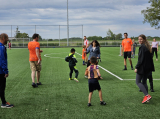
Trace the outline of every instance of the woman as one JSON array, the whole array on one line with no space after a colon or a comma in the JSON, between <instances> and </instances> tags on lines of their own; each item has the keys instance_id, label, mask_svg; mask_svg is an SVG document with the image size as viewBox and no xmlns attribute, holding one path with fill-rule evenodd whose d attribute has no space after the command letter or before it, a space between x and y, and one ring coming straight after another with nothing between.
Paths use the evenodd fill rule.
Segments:
<instances>
[{"instance_id":1,"label":"woman","mask_svg":"<svg viewBox=\"0 0 160 119\"><path fill-rule=\"evenodd\" d=\"M145 96L142 102L143 103L147 102L152 98L148 93L148 92L147 79L148 76L151 71L154 71L154 66L152 57L152 53L151 55L152 51L150 45L146 39L146 36L142 34L143 35L140 35L138 39L140 45L141 44L140 48L139 46L138 60L135 71L136 74L137 72L136 77L136 83L139 88L144 94Z\"/></svg>"},{"instance_id":2,"label":"woman","mask_svg":"<svg viewBox=\"0 0 160 119\"><path fill-rule=\"evenodd\" d=\"M152 54L154 57L154 51L156 55L156 61L158 61L158 53L157 55L158 47L158 41L157 43L155 38L154 37L152 44Z\"/></svg>"},{"instance_id":3,"label":"woman","mask_svg":"<svg viewBox=\"0 0 160 119\"><path fill-rule=\"evenodd\" d=\"M93 40L90 46L88 47L86 52L87 54L90 53L89 56L88 60L87 67L90 66L90 58L93 56L97 58L98 60L100 57L100 45L98 41L97 40Z\"/></svg>"}]
</instances>

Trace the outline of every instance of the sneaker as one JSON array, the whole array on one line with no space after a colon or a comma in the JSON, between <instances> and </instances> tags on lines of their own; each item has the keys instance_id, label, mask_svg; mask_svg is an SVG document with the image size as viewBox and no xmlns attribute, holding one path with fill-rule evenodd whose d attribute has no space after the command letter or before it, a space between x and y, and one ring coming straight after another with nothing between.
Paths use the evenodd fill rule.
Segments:
<instances>
[{"instance_id":1,"label":"sneaker","mask_svg":"<svg viewBox=\"0 0 160 119\"><path fill-rule=\"evenodd\" d=\"M131 66L131 70L134 70L133 66L132 68Z\"/></svg>"},{"instance_id":2,"label":"sneaker","mask_svg":"<svg viewBox=\"0 0 160 119\"><path fill-rule=\"evenodd\" d=\"M147 102L148 100L148 96L144 96L142 103L143 104Z\"/></svg>"},{"instance_id":3,"label":"sneaker","mask_svg":"<svg viewBox=\"0 0 160 119\"><path fill-rule=\"evenodd\" d=\"M14 105L7 102L5 103L7 104L1 104L1 108L10 108L14 107Z\"/></svg>"},{"instance_id":4,"label":"sneaker","mask_svg":"<svg viewBox=\"0 0 160 119\"><path fill-rule=\"evenodd\" d=\"M78 82L80 81L76 78L73 79L77 82Z\"/></svg>"},{"instance_id":5,"label":"sneaker","mask_svg":"<svg viewBox=\"0 0 160 119\"><path fill-rule=\"evenodd\" d=\"M92 106L91 103L88 103L88 107Z\"/></svg>"},{"instance_id":6,"label":"sneaker","mask_svg":"<svg viewBox=\"0 0 160 119\"><path fill-rule=\"evenodd\" d=\"M35 83L38 85L42 85L40 81L39 83Z\"/></svg>"},{"instance_id":7,"label":"sneaker","mask_svg":"<svg viewBox=\"0 0 160 119\"><path fill-rule=\"evenodd\" d=\"M106 105L106 102L102 101L100 101L100 105Z\"/></svg>"},{"instance_id":8,"label":"sneaker","mask_svg":"<svg viewBox=\"0 0 160 119\"><path fill-rule=\"evenodd\" d=\"M154 89L150 89L151 92L155 92Z\"/></svg>"},{"instance_id":9,"label":"sneaker","mask_svg":"<svg viewBox=\"0 0 160 119\"><path fill-rule=\"evenodd\" d=\"M38 85L34 83L32 83L32 87L34 88L38 87Z\"/></svg>"},{"instance_id":10,"label":"sneaker","mask_svg":"<svg viewBox=\"0 0 160 119\"><path fill-rule=\"evenodd\" d=\"M85 76L85 78L88 78L88 76Z\"/></svg>"},{"instance_id":11,"label":"sneaker","mask_svg":"<svg viewBox=\"0 0 160 119\"><path fill-rule=\"evenodd\" d=\"M148 101L152 98L148 93L147 100Z\"/></svg>"},{"instance_id":12,"label":"sneaker","mask_svg":"<svg viewBox=\"0 0 160 119\"><path fill-rule=\"evenodd\" d=\"M69 78L69 80L73 80L73 78Z\"/></svg>"},{"instance_id":13,"label":"sneaker","mask_svg":"<svg viewBox=\"0 0 160 119\"><path fill-rule=\"evenodd\" d=\"M122 69L125 70L127 70L127 68Z\"/></svg>"}]
</instances>

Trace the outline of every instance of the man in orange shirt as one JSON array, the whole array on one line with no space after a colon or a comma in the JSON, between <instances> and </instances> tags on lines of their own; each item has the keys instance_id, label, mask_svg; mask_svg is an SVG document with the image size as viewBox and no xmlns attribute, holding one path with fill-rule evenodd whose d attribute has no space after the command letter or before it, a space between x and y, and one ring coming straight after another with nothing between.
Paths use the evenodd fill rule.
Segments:
<instances>
[{"instance_id":1,"label":"man in orange shirt","mask_svg":"<svg viewBox=\"0 0 160 119\"><path fill-rule=\"evenodd\" d=\"M41 82L39 82L40 77L41 65L41 55L40 53L44 51L40 50L40 43L38 42L39 36L39 34L35 34L37 33L33 34L32 39L33 37L33 41L29 42L28 45L28 49L30 54L29 57L30 67L32 72L31 74L32 82L32 86L35 87L33 88L38 87L38 85L41 85ZM35 85L35 73L37 78L37 82Z\"/></svg>"},{"instance_id":2,"label":"man in orange shirt","mask_svg":"<svg viewBox=\"0 0 160 119\"><path fill-rule=\"evenodd\" d=\"M126 61L127 57L128 57L131 67L132 71L133 69L133 67L131 57L131 51L133 51L133 44L131 39L127 37L129 36L127 35L129 34L125 33L124 34L125 39L123 39L122 44L122 49L121 54L123 57L123 51L124 53L124 69L122 70L127 70L127 65Z\"/></svg>"}]
</instances>

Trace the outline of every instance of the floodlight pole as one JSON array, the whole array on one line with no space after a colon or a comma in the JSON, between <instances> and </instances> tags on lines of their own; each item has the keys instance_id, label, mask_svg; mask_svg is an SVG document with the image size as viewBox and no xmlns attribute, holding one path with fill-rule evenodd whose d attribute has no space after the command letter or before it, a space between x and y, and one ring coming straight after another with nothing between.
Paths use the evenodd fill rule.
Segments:
<instances>
[{"instance_id":1,"label":"floodlight pole","mask_svg":"<svg viewBox=\"0 0 160 119\"><path fill-rule=\"evenodd\" d=\"M67 46L69 46L69 26L68 13L68 0L67 1Z\"/></svg>"}]
</instances>

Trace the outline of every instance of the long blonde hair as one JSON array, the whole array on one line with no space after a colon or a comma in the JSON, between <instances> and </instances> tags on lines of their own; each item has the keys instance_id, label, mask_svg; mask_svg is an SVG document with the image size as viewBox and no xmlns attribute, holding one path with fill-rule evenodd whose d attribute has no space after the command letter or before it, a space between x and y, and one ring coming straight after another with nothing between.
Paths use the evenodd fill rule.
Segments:
<instances>
[{"instance_id":1,"label":"long blonde hair","mask_svg":"<svg viewBox=\"0 0 160 119\"><path fill-rule=\"evenodd\" d=\"M147 40L145 35L141 34L141 35L138 36L142 38L143 38L144 42L145 45L150 52L151 54L152 52L152 50L150 45L148 41L149 40Z\"/></svg>"}]
</instances>

